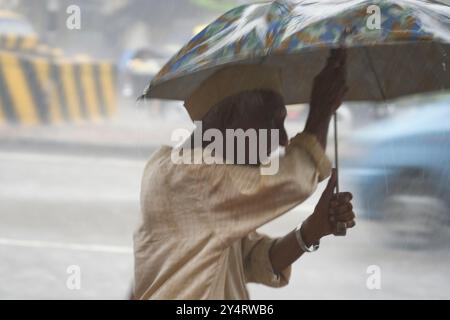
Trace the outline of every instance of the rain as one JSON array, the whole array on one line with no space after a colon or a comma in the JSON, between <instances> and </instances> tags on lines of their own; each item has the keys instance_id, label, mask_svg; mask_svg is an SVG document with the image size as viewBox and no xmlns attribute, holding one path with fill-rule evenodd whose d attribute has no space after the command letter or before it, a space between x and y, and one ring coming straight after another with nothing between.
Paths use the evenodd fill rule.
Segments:
<instances>
[{"instance_id":1,"label":"rain","mask_svg":"<svg viewBox=\"0 0 450 320\"><path fill-rule=\"evenodd\" d=\"M236 6L261 2L246 0L77 0L75 6L71 0L0 0L0 284L0 299L129 299L134 280L133 235L141 222L140 205L142 173L151 155L162 145L176 145L172 138L174 130L195 130L183 101L162 99L174 91L173 84L158 73L191 39L221 15ZM428 48L431 59L423 63L437 62L437 72L427 80L431 83L443 82L440 91L413 93L417 66L409 65L407 72L396 71L401 68L381 60L382 54L365 64L363 50L351 48L347 64L366 65L358 77L349 78L349 97L337 111L339 154L339 189L353 193L356 224L345 237L328 237L321 240L319 251L294 263L289 285L276 289L249 283L250 298L256 299L450 299L450 109L448 35L439 32L447 46ZM324 180L307 201L257 230L273 237L284 236L311 214L326 185ZM308 114L310 88L306 85L290 96L303 102L287 105L286 128L290 138L304 129ZM238 42L241 32L253 31L262 42L265 38L266 27L260 15L261 11L247 13L252 23L244 23L223 36L223 41ZM381 68L391 69L392 83L401 82L407 95L397 97L372 77ZM319 21L323 14L309 7L308 19L289 26L285 34L273 40L273 50L310 22ZM330 125L326 154L333 163L335 157L333 129ZM203 53L209 57L221 54L221 47L215 43ZM188 93L194 78L176 91L180 96ZM326 59L325 49L317 54L311 68ZM203 68L209 63L200 56L191 59ZM365 93L373 95L372 101L360 101L359 97ZM425 19L424 30L432 33L434 26ZM284 65L282 61L264 57L264 62ZM434 1L449 8L450 0ZM308 62L299 60L297 65L308 69ZM290 47L302 47L292 39ZM348 43L360 40L356 34ZM449 28L448 19L442 25Z\"/></svg>"}]
</instances>

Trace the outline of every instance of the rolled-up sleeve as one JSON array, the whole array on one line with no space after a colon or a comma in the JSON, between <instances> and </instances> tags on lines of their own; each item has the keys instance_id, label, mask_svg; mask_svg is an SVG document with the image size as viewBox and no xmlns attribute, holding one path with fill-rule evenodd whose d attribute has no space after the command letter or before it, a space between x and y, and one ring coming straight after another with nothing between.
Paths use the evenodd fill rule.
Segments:
<instances>
[{"instance_id":1,"label":"rolled-up sleeve","mask_svg":"<svg viewBox=\"0 0 450 320\"><path fill-rule=\"evenodd\" d=\"M316 165L319 174L318 179L320 183L322 181L330 175L331 171L331 164L322 147L318 142L316 136L305 133L301 133L296 135L293 139L291 139L289 148L297 146L307 151L313 160Z\"/></svg>"},{"instance_id":2,"label":"rolled-up sleeve","mask_svg":"<svg viewBox=\"0 0 450 320\"><path fill-rule=\"evenodd\" d=\"M245 277L247 282L251 282L263 284L272 287L280 287L288 285L291 273L291 266L288 267L280 273L276 273L273 269L270 259L270 250L272 246L277 240L277 238L271 238L265 235L260 234L256 232L252 232L248 236L243 238L242 242L243 264Z\"/></svg>"}]
</instances>

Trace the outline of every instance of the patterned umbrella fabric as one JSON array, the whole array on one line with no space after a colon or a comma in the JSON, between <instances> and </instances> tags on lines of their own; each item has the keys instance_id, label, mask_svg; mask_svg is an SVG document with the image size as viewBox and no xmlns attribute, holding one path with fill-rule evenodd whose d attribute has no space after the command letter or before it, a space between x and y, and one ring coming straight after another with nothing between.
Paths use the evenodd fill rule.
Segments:
<instances>
[{"instance_id":1,"label":"patterned umbrella fabric","mask_svg":"<svg viewBox=\"0 0 450 320\"><path fill-rule=\"evenodd\" d=\"M278 67L281 71L284 97L287 104L308 102L313 78L323 66L330 49L344 45L348 50L348 84L350 88L345 100L386 100L409 94L450 89L450 57L450 7L426 1L404 0L388 0L370 1L366 0L286 1L275 1L240 6L226 13L201 31L174 56L153 79L143 96L147 98L156 98L184 100L197 88L199 84L219 69L232 64L266 64ZM345 30L352 30L343 43L341 38Z\"/></svg>"}]
</instances>

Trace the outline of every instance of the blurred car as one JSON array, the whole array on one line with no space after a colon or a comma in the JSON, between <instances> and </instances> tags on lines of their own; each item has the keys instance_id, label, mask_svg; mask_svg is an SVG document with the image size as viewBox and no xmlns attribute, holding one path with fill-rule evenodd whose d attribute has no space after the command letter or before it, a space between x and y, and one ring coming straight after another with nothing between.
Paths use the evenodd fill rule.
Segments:
<instances>
[{"instance_id":1,"label":"blurred car","mask_svg":"<svg viewBox=\"0 0 450 320\"><path fill-rule=\"evenodd\" d=\"M413 248L424 247L440 243L448 235L450 218L450 95L442 98L416 106L413 110L398 114L390 119L384 120L352 133L353 138L343 145L341 182L346 188L350 186L355 196L355 204L361 217L381 221L390 229L392 237L389 242Z\"/></svg>"},{"instance_id":2,"label":"blurred car","mask_svg":"<svg viewBox=\"0 0 450 320\"><path fill-rule=\"evenodd\" d=\"M168 59L169 51L156 51L152 49L144 47L139 49L126 51L123 55L118 64L119 72L119 80L122 96L127 99L134 102L143 92L152 79ZM151 117L157 116L168 117L185 117L187 114L180 102L168 100L153 100L153 99L136 105L145 105L148 110Z\"/></svg>"},{"instance_id":3,"label":"blurred car","mask_svg":"<svg viewBox=\"0 0 450 320\"><path fill-rule=\"evenodd\" d=\"M21 37L37 37L37 34L32 26L30 22L29 22L22 16L13 12L9 11L0 10L0 35L13 35Z\"/></svg>"},{"instance_id":4,"label":"blurred car","mask_svg":"<svg viewBox=\"0 0 450 320\"><path fill-rule=\"evenodd\" d=\"M6 11L0 10L0 48L10 50L27 50L32 49L36 47L39 41L38 36L33 27L25 17L10 11Z\"/></svg>"},{"instance_id":5,"label":"blurred car","mask_svg":"<svg viewBox=\"0 0 450 320\"><path fill-rule=\"evenodd\" d=\"M138 48L140 49L126 51L119 62L119 69L122 95L126 98L132 98L134 99L143 93L147 85L160 69L167 58L160 53L148 48Z\"/></svg>"}]
</instances>

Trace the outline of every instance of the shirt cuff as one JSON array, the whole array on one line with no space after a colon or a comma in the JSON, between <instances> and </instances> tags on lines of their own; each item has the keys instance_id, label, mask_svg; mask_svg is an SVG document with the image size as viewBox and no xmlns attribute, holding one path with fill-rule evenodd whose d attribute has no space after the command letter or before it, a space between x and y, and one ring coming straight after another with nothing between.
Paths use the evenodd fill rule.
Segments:
<instances>
[{"instance_id":1,"label":"shirt cuff","mask_svg":"<svg viewBox=\"0 0 450 320\"><path fill-rule=\"evenodd\" d=\"M274 287L279 287L286 286L289 282L291 275L291 264L279 273L275 272L273 269L272 264L270 260L269 253L272 246L277 240L278 239L274 239L271 244L269 248L267 256L269 261L268 262L270 267L270 271L272 275L271 284Z\"/></svg>"},{"instance_id":2,"label":"shirt cuff","mask_svg":"<svg viewBox=\"0 0 450 320\"><path fill-rule=\"evenodd\" d=\"M315 135L304 132L298 134L293 138L291 139L289 144L287 148L291 148L295 146L299 147L307 151L312 158L316 165L319 173L319 182L330 176L332 166L330 161L326 155L324 150L318 141Z\"/></svg>"},{"instance_id":3,"label":"shirt cuff","mask_svg":"<svg viewBox=\"0 0 450 320\"><path fill-rule=\"evenodd\" d=\"M291 274L291 266L289 266L280 273L274 272L270 258L270 249L278 239L273 239L267 238L262 241L254 250L255 250L252 254L252 265L254 266L253 270L248 270L251 272L256 272L253 275L256 281L262 284L272 287L281 287L286 286L289 282Z\"/></svg>"}]
</instances>

